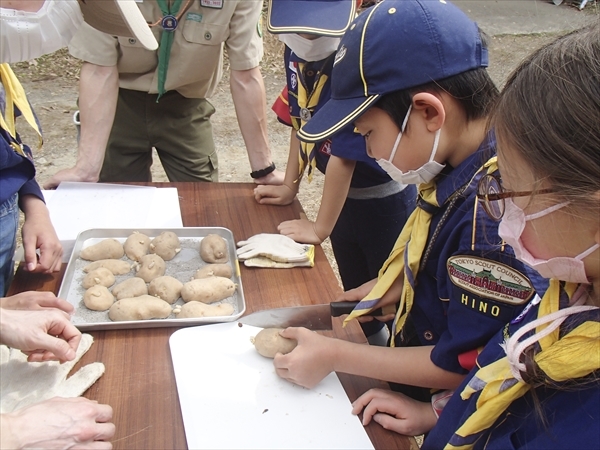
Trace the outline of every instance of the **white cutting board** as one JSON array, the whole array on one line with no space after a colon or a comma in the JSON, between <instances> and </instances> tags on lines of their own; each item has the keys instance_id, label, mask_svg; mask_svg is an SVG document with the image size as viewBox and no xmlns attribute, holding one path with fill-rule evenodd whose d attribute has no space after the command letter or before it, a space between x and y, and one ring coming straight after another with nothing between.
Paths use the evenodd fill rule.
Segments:
<instances>
[{"instance_id":1,"label":"white cutting board","mask_svg":"<svg viewBox=\"0 0 600 450\"><path fill-rule=\"evenodd\" d=\"M249 339L262 329L233 322L180 329L170 337L170 346L188 448L192 449L287 448L369 449L373 447L358 417L351 414L351 404L336 374L331 374L310 391L277 377L272 360L259 355Z\"/></svg>"}]
</instances>

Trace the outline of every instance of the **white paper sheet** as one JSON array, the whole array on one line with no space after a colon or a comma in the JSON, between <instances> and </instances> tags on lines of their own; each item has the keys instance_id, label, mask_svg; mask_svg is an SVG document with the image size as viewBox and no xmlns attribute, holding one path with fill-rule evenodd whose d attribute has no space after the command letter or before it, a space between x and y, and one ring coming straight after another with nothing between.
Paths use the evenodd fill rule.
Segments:
<instances>
[{"instance_id":1,"label":"white paper sheet","mask_svg":"<svg viewBox=\"0 0 600 450\"><path fill-rule=\"evenodd\" d=\"M68 261L77 235L83 230L98 228L174 228L183 226L180 211L177 188L164 188L96 183L62 182L56 191L43 191L53 225L64 248L63 261Z\"/></svg>"}]
</instances>

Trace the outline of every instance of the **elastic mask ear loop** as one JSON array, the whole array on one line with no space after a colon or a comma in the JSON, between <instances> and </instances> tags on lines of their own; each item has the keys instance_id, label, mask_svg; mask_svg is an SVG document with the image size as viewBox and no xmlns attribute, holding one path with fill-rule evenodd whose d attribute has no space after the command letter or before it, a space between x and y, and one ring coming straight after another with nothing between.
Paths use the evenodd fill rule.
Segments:
<instances>
[{"instance_id":1,"label":"elastic mask ear loop","mask_svg":"<svg viewBox=\"0 0 600 450\"><path fill-rule=\"evenodd\" d=\"M432 152L430 157L429 162L433 161L435 156L437 152L440 136L441 132L441 128L437 130L435 134L433 147Z\"/></svg>"},{"instance_id":2,"label":"elastic mask ear loop","mask_svg":"<svg viewBox=\"0 0 600 450\"><path fill-rule=\"evenodd\" d=\"M402 124L401 129L396 139L391 153L389 158L388 159L389 162L393 164L392 162L394 158L402 136L404 133L412 107L412 103L411 103L407 111L407 113L404 119Z\"/></svg>"},{"instance_id":3,"label":"elastic mask ear loop","mask_svg":"<svg viewBox=\"0 0 600 450\"><path fill-rule=\"evenodd\" d=\"M525 216L525 220L528 221L536 219L544 216L563 208L567 206L570 202L565 202L550 207L536 213L531 214Z\"/></svg>"}]
</instances>

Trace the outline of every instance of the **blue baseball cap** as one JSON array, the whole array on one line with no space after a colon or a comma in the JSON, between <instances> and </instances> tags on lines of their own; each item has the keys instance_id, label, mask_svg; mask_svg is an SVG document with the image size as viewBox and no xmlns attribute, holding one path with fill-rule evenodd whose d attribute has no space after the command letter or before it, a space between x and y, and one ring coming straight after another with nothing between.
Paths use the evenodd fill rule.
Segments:
<instances>
[{"instance_id":1,"label":"blue baseball cap","mask_svg":"<svg viewBox=\"0 0 600 450\"><path fill-rule=\"evenodd\" d=\"M295 34L302 33L323 36L341 37L356 17L357 9L357 0L270 0L268 5L267 26L268 31L274 34Z\"/></svg>"},{"instance_id":2,"label":"blue baseball cap","mask_svg":"<svg viewBox=\"0 0 600 450\"><path fill-rule=\"evenodd\" d=\"M298 131L298 138L307 142L319 142L335 134L354 121L372 106L381 96L395 91L407 89L445 78L488 65L487 49L483 48L477 24L470 19L457 7L443 0L385 0L362 12L353 22L340 42L333 67L331 99Z\"/></svg>"}]
</instances>

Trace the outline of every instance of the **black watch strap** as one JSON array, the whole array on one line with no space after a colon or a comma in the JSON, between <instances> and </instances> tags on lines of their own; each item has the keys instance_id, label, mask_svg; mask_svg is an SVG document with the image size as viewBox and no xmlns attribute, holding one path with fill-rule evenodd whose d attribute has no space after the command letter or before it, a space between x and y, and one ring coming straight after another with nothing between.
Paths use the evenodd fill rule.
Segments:
<instances>
[{"instance_id":1,"label":"black watch strap","mask_svg":"<svg viewBox=\"0 0 600 450\"><path fill-rule=\"evenodd\" d=\"M275 163L270 163L272 164L263 169L251 172L250 175L253 179L261 178L273 172L276 168Z\"/></svg>"}]
</instances>

